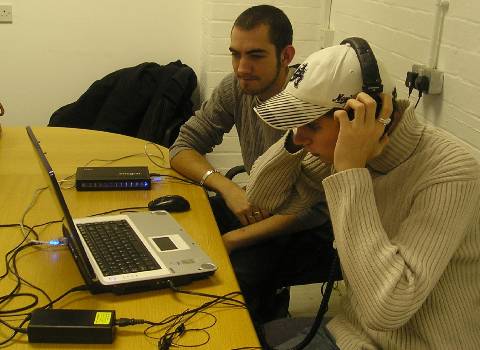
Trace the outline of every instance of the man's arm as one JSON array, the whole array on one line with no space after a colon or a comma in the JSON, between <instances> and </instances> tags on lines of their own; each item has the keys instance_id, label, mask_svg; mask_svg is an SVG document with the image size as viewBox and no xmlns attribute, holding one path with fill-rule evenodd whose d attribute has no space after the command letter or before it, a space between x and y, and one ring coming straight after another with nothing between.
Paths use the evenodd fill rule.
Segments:
<instances>
[{"instance_id":1,"label":"man's arm","mask_svg":"<svg viewBox=\"0 0 480 350\"><path fill-rule=\"evenodd\" d=\"M205 179L204 184L210 189L220 194L224 199L227 205L240 221L244 225L252 224L269 216L269 214L250 204L244 190L234 182L219 173L214 172ZM195 150L190 149L181 151L170 161L172 168L187 177L196 181L200 182L206 172L213 169L213 166L207 161L205 157Z\"/></svg>"},{"instance_id":2,"label":"man's arm","mask_svg":"<svg viewBox=\"0 0 480 350\"><path fill-rule=\"evenodd\" d=\"M291 234L312 228L320 225L324 222L324 218L320 215L318 216L318 220L302 220L300 215L274 215L265 219L253 224L245 226L236 230L228 232L222 236L224 244L229 252L241 248L247 247L273 237L277 237L284 234Z\"/></svg>"},{"instance_id":3,"label":"man's arm","mask_svg":"<svg viewBox=\"0 0 480 350\"><path fill-rule=\"evenodd\" d=\"M208 170L214 169L212 165L208 162L206 158L197 151L192 149L180 151L170 162L172 168L181 174L192 180L199 182ZM217 173L213 173L207 177L204 183L209 188L214 191L223 194L225 192L225 188L233 185L237 187L232 181Z\"/></svg>"},{"instance_id":4,"label":"man's arm","mask_svg":"<svg viewBox=\"0 0 480 350\"><path fill-rule=\"evenodd\" d=\"M213 147L221 143L224 134L230 131L234 124L234 113L235 107L240 101L238 87L233 74L226 76L212 94L209 100L205 102L199 110L181 128L178 138L170 149L170 163L173 169L185 176L200 183L209 170L215 169L207 160L203 155L212 151ZM222 195L228 207L238 218L243 225L250 224L269 216L268 213L250 204L243 189L229 179L218 173L212 173L204 180L204 185Z\"/></svg>"},{"instance_id":5,"label":"man's arm","mask_svg":"<svg viewBox=\"0 0 480 350\"><path fill-rule=\"evenodd\" d=\"M171 166L177 171L183 175L199 183L206 171L213 169L212 165L205 159L204 155L211 152L215 146L221 143L223 139L223 135L231 130L235 123L234 118L234 111L236 102L238 98L235 92L235 84L234 75L230 74L225 77L212 93L211 97L203 103L199 110L188 120L181 126L178 137L170 148L169 153Z\"/></svg>"}]
</instances>

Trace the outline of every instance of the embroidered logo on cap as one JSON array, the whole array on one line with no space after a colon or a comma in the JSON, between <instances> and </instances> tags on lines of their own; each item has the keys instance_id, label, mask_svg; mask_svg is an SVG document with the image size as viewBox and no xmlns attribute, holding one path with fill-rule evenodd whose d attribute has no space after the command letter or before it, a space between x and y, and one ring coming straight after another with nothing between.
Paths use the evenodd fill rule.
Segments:
<instances>
[{"instance_id":1,"label":"embroidered logo on cap","mask_svg":"<svg viewBox=\"0 0 480 350\"><path fill-rule=\"evenodd\" d=\"M290 81L293 81L294 83L294 87L297 88L298 88L298 84L302 81L305 73L306 72L308 63L303 63L303 64L299 66L290 79Z\"/></svg>"},{"instance_id":2,"label":"embroidered logo on cap","mask_svg":"<svg viewBox=\"0 0 480 350\"><path fill-rule=\"evenodd\" d=\"M339 103L337 104L342 104L342 105L346 103L350 98L354 98L354 96L347 96L343 94L339 94L336 98L332 99L332 102Z\"/></svg>"}]
</instances>

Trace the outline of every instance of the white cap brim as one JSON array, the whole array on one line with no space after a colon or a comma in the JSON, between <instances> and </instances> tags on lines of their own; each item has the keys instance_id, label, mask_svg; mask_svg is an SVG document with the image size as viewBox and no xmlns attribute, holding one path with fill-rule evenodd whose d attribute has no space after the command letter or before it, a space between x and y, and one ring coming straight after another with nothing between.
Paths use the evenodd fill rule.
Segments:
<instances>
[{"instance_id":1,"label":"white cap brim","mask_svg":"<svg viewBox=\"0 0 480 350\"><path fill-rule=\"evenodd\" d=\"M309 123L328 113L333 107L322 107L299 99L295 97L286 90L283 90L282 92L272 97L263 103L255 107L254 110L261 119L271 126L277 129L287 130L299 127Z\"/></svg>"}]
</instances>

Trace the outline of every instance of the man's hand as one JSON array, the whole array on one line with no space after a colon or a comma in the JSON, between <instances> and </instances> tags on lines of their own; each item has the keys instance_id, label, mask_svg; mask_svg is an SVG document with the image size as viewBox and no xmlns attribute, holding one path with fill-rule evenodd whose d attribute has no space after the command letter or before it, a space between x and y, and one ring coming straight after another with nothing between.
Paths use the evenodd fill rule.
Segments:
<instances>
[{"instance_id":1,"label":"man's hand","mask_svg":"<svg viewBox=\"0 0 480 350\"><path fill-rule=\"evenodd\" d=\"M246 192L233 181L218 173L213 173L206 178L204 185L210 189L221 194L230 210L234 213L243 225L251 224L262 220L270 216L268 212L260 209L250 204L247 198ZM213 169L212 165L208 163L204 156L193 150L183 150L170 160L171 167L188 178L199 182L202 177L208 169Z\"/></svg>"},{"instance_id":2,"label":"man's hand","mask_svg":"<svg viewBox=\"0 0 480 350\"><path fill-rule=\"evenodd\" d=\"M235 186L230 186L228 191L221 192L226 204L244 226L258 222L270 216L270 213L257 207L253 205L248 201L247 196L245 190L241 188L235 184Z\"/></svg>"},{"instance_id":3,"label":"man's hand","mask_svg":"<svg viewBox=\"0 0 480 350\"><path fill-rule=\"evenodd\" d=\"M339 110L334 113L334 117L340 122L340 129L337 140L334 153L334 166L336 171L340 171L355 168L363 168L369 160L374 158L380 154L388 142L388 136L384 135L385 125L375 118L376 104L375 100L367 94L362 92L358 94L357 98L348 100L346 108L354 110L354 119L350 121L345 110ZM382 102L382 109L379 116L384 119L390 118L393 109L391 95L381 94Z\"/></svg>"}]
</instances>

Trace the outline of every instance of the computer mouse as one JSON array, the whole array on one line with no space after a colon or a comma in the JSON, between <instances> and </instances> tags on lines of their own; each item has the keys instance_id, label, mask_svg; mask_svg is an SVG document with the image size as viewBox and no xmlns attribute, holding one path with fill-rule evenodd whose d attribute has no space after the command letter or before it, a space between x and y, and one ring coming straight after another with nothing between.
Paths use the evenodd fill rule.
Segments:
<instances>
[{"instance_id":1,"label":"computer mouse","mask_svg":"<svg viewBox=\"0 0 480 350\"><path fill-rule=\"evenodd\" d=\"M157 198L149 202L148 207L150 211L163 210L170 212L181 212L186 211L190 209L190 205L187 199L179 195L166 195Z\"/></svg>"}]
</instances>

